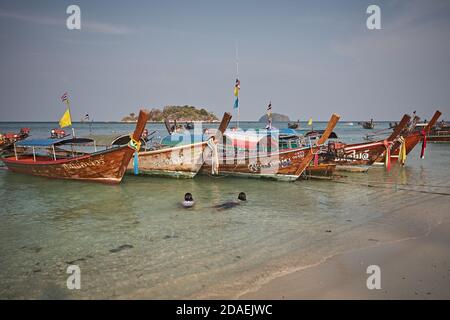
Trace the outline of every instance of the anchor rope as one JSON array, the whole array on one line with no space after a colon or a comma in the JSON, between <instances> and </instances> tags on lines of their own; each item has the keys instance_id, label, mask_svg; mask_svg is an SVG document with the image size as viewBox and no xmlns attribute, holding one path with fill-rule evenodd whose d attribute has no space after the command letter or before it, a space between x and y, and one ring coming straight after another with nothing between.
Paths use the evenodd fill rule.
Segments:
<instances>
[{"instance_id":1,"label":"anchor rope","mask_svg":"<svg viewBox=\"0 0 450 320\"><path fill-rule=\"evenodd\" d=\"M376 188L388 190L392 190L399 191L397 190L403 191L414 192L426 194L432 194L446 196L450 196L450 193L439 192L420 190L400 188L399 187L398 189L397 184L395 188L390 188L383 186L371 184L359 183L352 183L351 181L347 181L331 180L332 182L345 184L361 186L371 188Z\"/></svg>"}]
</instances>

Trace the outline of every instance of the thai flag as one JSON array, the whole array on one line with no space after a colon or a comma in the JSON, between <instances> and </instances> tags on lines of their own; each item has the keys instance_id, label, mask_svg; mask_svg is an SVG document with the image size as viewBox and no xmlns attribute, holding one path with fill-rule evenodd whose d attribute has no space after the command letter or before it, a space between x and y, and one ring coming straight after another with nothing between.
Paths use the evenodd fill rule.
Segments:
<instances>
[{"instance_id":1,"label":"thai flag","mask_svg":"<svg viewBox=\"0 0 450 320\"><path fill-rule=\"evenodd\" d=\"M63 102L67 102L68 100L68 94L66 91L61 97L61 101Z\"/></svg>"}]
</instances>

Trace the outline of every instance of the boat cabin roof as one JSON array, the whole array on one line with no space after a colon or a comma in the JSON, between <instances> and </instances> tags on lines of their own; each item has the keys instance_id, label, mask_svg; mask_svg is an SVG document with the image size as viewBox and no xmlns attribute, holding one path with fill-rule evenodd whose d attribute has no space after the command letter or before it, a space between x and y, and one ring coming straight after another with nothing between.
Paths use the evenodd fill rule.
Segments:
<instances>
[{"instance_id":1,"label":"boat cabin roof","mask_svg":"<svg viewBox=\"0 0 450 320\"><path fill-rule=\"evenodd\" d=\"M16 146L27 147L49 147L53 145L57 146L61 145L72 144L82 144L93 143L94 141L93 139L85 138L74 138L66 139L68 138L65 138L61 139L44 139L26 140L22 140L16 143Z\"/></svg>"},{"instance_id":2,"label":"boat cabin roof","mask_svg":"<svg viewBox=\"0 0 450 320\"><path fill-rule=\"evenodd\" d=\"M320 135L320 136L326 131L324 130L313 130L315 131L310 131L306 133L305 134L306 137L311 136L316 136ZM337 139L338 137L337 135L334 131L330 133L329 139Z\"/></svg>"}]
</instances>

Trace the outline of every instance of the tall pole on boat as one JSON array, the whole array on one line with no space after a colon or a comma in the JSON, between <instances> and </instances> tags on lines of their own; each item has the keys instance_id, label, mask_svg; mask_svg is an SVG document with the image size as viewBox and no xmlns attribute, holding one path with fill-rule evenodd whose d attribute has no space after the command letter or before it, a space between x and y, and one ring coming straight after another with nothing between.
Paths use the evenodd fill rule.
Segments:
<instances>
[{"instance_id":1,"label":"tall pole on boat","mask_svg":"<svg viewBox=\"0 0 450 320\"><path fill-rule=\"evenodd\" d=\"M68 98L66 101L70 116L71 116L71 112L69 100ZM76 138L75 131L72 123L71 125L72 133L73 138Z\"/></svg>"},{"instance_id":2,"label":"tall pole on boat","mask_svg":"<svg viewBox=\"0 0 450 320\"><path fill-rule=\"evenodd\" d=\"M61 101L67 105L67 109L62 117L59 122L60 127L63 128L69 126L73 127L72 128L72 132L74 139L75 137L75 132L72 124L71 115L70 105L69 101L69 97L67 92L65 92L61 97Z\"/></svg>"},{"instance_id":3,"label":"tall pole on boat","mask_svg":"<svg viewBox=\"0 0 450 320\"><path fill-rule=\"evenodd\" d=\"M239 68L238 51L238 41L236 41L236 78L238 82L239 80ZM239 105L237 105L237 128L239 128L239 122L240 114ZM239 92L240 88L240 83L236 85L238 86L237 92ZM238 99L237 95L236 98L237 99Z\"/></svg>"}]
</instances>

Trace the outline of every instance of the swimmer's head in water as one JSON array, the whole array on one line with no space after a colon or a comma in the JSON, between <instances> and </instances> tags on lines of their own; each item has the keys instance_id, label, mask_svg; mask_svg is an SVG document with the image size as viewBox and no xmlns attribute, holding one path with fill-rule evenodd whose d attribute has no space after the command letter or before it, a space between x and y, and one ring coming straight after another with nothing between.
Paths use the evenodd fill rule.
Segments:
<instances>
[{"instance_id":1,"label":"swimmer's head in water","mask_svg":"<svg viewBox=\"0 0 450 320\"><path fill-rule=\"evenodd\" d=\"M182 203L183 207L187 208L195 206L194 205L194 201L191 193L186 193L184 197L184 201Z\"/></svg>"},{"instance_id":2,"label":"swimmer's head in water","mask_svg":"<svg viewBox=\"0 0 450 320\"><path fill-rule=\"evenodd\" d=\"M238 196L238 199L242 201L246 201L246 194L244 192L240 192Z\"/></svg>"}]
</instances>

